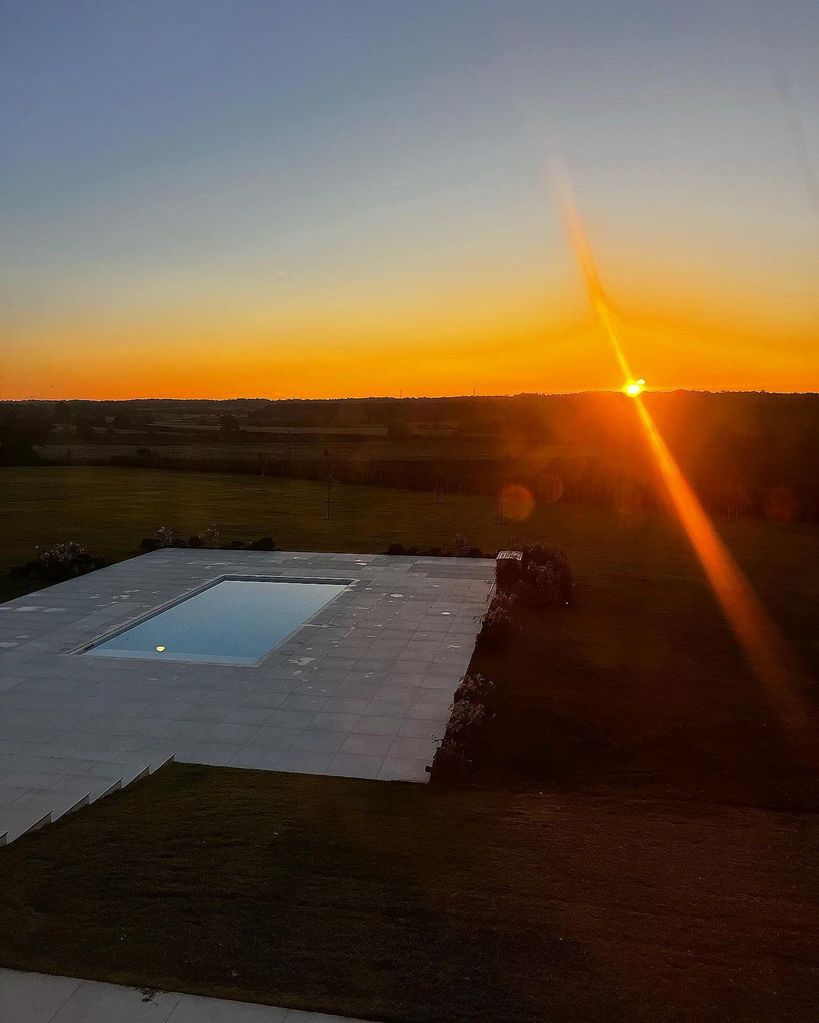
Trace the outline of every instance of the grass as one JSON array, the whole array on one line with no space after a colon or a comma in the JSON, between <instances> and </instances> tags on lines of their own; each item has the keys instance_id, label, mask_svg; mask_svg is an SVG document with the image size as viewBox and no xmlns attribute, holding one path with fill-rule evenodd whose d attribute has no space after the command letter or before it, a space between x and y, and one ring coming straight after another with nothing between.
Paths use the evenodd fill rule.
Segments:
<instances>
[{"instance_id":1,"label":"grass","mask_svg":"<svg viewBox=\"0 0 819 1023\"><path fill-rule=\"evenodd\" d=\"M32 558L35 547L72 539L84 544L95 555L115 560L133 555L141 537L153 535L159 524L170 524L184 537L217 522L225 540L272 535L281 549L381 552L392 542L421 545L452 544L457 533L490 552L516 538L543 540L566 548L579 579L602 591L615 582L635 594L647 578L660 577L668 584L705 590L701 573L678 530L662 513L638 513L585 505L539 503L528 520L497 525L497 502L483 495L447 495L437 505L432 494L373 487L337 486L333 492L333 519L325 519L326 488L318 482L226 474L92 467L0 467L0 483L5 497L0 505L0 578L11 565ZM816 527L747 519L721 525L724 537L769 604L803 632L810 623L810 602L818 596Z\"/></svg>"},{"instance_id":2,"label":"grass","mask_svg":"<svg viewBox=\"0 0 819 1023\"><path fill-rule=\"evenodd\" d=\"M524 616L524 635L494 649L479 643L468 670L495 682L493 709L473 780L483 785L538 784L562 791L605 792L795 810L819 810L819 740L816 683L794 684L812 722L799 742L779 717L766 689L745 665L721 617L712 613L704 596L681 602L681 587L666 595L659 579L646 584L641 608L631 607L629 616L601 603L569 611L529 612ZM623 656L621 637L614 632L618 625L634 637L631 656Z\"/></svg>"},{"instance_id":3,"label":"grass","mask_svg":"<svg viewBox=\"0 0 819 1023\"><path fill-rule=\"evenodd\" d=\"M0 851L0 961L5 966L237 998L405 1023L577 1021L808 1020L819 998L819 908L813 867L819 850L817 816L566 796L445 790L429 787L178 765Z\"/></svg>"}]
</instances>

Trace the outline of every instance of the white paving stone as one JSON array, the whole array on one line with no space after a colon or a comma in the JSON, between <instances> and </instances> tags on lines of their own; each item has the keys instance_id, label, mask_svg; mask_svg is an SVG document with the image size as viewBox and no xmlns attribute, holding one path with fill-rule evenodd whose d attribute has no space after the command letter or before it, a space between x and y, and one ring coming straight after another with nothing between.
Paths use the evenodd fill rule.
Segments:
<instances>
[{"instance_id":1,"label":"white paving stone","mask_svg":"<svg viewBox=\"0 0 819 1023\"><path fill-rule=\"evenodd\" d=\"M0 969L0 1019L9 1023L51 1023L57 1013L84 982L78 979Z\"/></svg>"},{"instance_id":2,"label":"white paving stone","mask_svg":"<svg viewBox=\"0 0 819 1023\"><path fill-rule=\"evenodd\" d=\"M124 784L174 755L177 760L217 765L423 782L447 720L452 694L468 664L494 573L492 561L287 552L191 551L173 549L155 552L0 606L0 768L0 833L10 840L49 816L54 819L86 795L92 800L120 781ZM340 596L254 667L83 656L73 651L221 577L340 578L354 581Z\"/></svg>"},{"instance_id":3,"label":"white paving stone","mask_svg":"<svg viewBox=\"0 0 819 1023\"><path fill-rule=\"evenodd\" d=\"M277 1007L221 1000L196 995L185 995L171 1014L170 1023L283 1023L289 1015L288 1011Z\"/></svg>"},{"instance_id":4,"label":"white paving stone","mask_svg":"<svg viewBox=\"0 0 819 1023\"><path fill-rule=\"evenodd\" d=\"M347 1017L175 992L163 992L79 979L16 971L0 968L0 1019L5 1023L364 1023Z\"/></svg>"},{"instance_id":5,"label":"white paving stone","mask_svg":"<svg viewBox=\"0 0 819 1023\"><path fill-rule=\"evenodd\" d=\"M84 982L78 986L66 1002L53 1017L50 1023L91 1023L95 1020L122 1023L166 1023L182 997L180 993L150 992L143 993L137 989L104 983L94 983Z\"/></svg>"}]
</instances>

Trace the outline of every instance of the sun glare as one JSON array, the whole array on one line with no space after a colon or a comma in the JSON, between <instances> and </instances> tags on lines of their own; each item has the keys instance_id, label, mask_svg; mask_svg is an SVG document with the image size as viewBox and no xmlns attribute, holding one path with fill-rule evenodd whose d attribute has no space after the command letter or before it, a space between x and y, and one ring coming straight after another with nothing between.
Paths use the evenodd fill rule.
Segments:
<instances>
[{"instance_id":1,"label":"sun glare","mask_svg":"<svg viewBox=\"0 0 819 1023\"><path fill-rule=\"evenodd\" d=\"M625 378L622 391L632 398L666 492L711 587L748 661L766 688L768 697L777 710L788 735L802 745L807 718L795 683L801 674L784 639L721 539L660 433L642 398L645 380L633 376L619 338L613 315L576 207L567 171L563 165L556 163L556 185L569 240L577 259L591 301Z\"/></svg>"}]
</instances>

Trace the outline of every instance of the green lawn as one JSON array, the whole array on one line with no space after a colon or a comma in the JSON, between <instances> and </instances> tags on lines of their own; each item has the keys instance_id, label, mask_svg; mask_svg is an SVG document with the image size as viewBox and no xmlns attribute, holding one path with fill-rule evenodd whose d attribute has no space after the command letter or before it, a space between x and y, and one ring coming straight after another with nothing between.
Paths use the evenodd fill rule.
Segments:
<instances>
[{"instance_id":1,"label":"green lawn","mask_svg":"<svg viewBox=\"0 0 819 1023\"><path fill-rule=\"evenodd\" d=\"M563 792L620 792L624 797L648 796L791 810L819 810L819 695L814 676L791 682L811 720L804 732L795 735L777 713L777 703L745 664L722 618L712 610L708 595L679 581L671 588L660 577L644 582L640 605L622 590L599 591L597 602L573 610L523 613L524 633L498 648L477 647L469 669L494 681L493 712L475 766L473 781L489 786L536 785ZM804 653L811 654L811 634L796 634Z\"/></svg>"},{"instance_id":2,"label":"green lawn","mask_svg":"<svg viewBox=\"0 0 819 1023\"><path fill-rule=\"evenodd\" d=\"M543 1021L807 1021L819 1000L819 912L814 867L819 849L817 818L729 808L536 794L507 794L179 765L0 850L0 963L6 966L251 1000L402 1023L539 1023Z\"/></svg>"},{"instance_id":3,"label":"green lawn","mask_svg":"<svg viewBox=\"0 0 819 1023\"><path fill-rule=\"evenodd\" d=\"M73 539L86 545L93 554L116 560L131 555L142 537L152 535L159 524L170 524L184 537L216 521L224 539L248 539L270 533L282 549L382 552L393 541L419 545L452 544L457 533L490 552L515 538L543 540L566 548L581 583L598 591L614 586L636 594L647 579L662 578L671 598L675 587L705 589L701 574L682 537L662 513L621 514L609 508L584 505L540 504L528 520L497 525L496 501L483 495L448 495L437 505L432 494L372 487L338 486L334 491L332 520L325 519L326 488L321 483L226 474L92 467L0 468L0 572L33 556L35 547ZM720 525L726 539L775 614L784 615L786 626L807 624L810 602L819 596L819 530L812 526L750 520Z\"/></svg>"}]
</instances>

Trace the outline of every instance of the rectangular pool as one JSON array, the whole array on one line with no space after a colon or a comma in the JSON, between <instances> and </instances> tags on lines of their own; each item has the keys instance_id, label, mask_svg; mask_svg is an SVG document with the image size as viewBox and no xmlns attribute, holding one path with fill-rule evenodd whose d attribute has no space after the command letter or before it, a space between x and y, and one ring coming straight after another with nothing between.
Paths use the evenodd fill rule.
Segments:
<instances>
[{"instance_id":1,"label":"rectangular pool","mask_svg":"<svg viewBox=\"0 0 819 1023\"><path fill-rule=\"evenodd\" d=\"M85 653L98 656L243 665L254 665L346 588L347 582L224 579L89 648Z\"/></svg>"}]
</instances>

